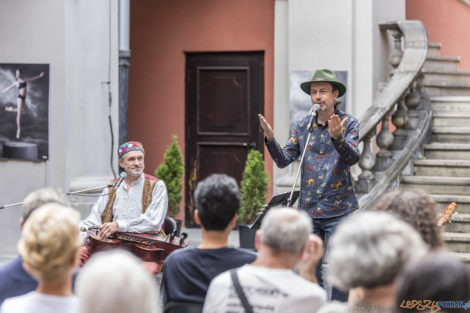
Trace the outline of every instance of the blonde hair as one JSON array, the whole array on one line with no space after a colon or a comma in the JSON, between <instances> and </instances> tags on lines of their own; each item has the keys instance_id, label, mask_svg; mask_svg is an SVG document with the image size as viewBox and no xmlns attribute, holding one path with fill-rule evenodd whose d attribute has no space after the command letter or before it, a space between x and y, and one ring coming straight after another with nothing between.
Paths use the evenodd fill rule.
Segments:
<instances>
[{"instance_id":1,"label":"blonde hair","mask_svg":"<svg viewBox=\"0 0 470 313\"><path fill-rule=\"evenodd\" d=\"M78 229L78 225L80 217L79 213L73 209L56 203L49 203L33 211L31 215L26 222L23 229L22 236L18 244L18 249L23 259L23 264L26 270L38 280L52 280L64 276L76 262L81 242Z\"/></svg>"}]
</instances>

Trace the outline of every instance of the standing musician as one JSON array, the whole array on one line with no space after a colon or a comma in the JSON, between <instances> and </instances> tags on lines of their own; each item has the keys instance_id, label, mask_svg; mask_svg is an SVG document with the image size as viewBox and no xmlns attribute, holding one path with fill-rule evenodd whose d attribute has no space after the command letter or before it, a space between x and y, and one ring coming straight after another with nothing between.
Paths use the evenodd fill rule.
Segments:
<instances>
[{"instance_id":1,"label":"standing musician","mask_svg":"<svg viewBox=\"0 0 470 313\"><path fill-rule=\"evenodd\" d=\"M122 232L145 233L156 234L161 230L167 211L168 200L167 196L166 187L163 181L144 173L144 148L140 142L130 141L121 145L118 150L119 158L119 164L124 170L127 175L123 181L115 187L105 188L97 202L94 205L88 217L80 222L80 228L84 229L95 226L99 226L100 234L101 239L105 239L117 232ZM91 255L85 245L81 250L81 266L85 263ZM86 231L81 237L87 237Z\"/></svg>"},{"instance_id":2,"label":"standing musician","mask_svg":"<svg viewBox=\"0 0 470 313\"><path fill-rule=\"evenodd\" d=\"M313 121L310 128L308 124L311 116L306 116L297 122L291 132L287 144L282 148L274 138L273 129L261 114L258 116L265 135L265 142L269 152L278 167L283 168L297 159L302 153L307 144L307 149L302 167L299 208L304 210L313 218L314 231L324 242L325 249L327 249L328 240L338 225L345 216L358 208L358 203L353 188L349 167L358 162L360 154L358 147L359 123L356 118L335 108L336 99L345 94L346 88L342 83L337 81L333 71L324 69L316 71L310 81L303 82L300 86L303 91L310 95L312 104L319 107L316 117ZM347 295L333 287L332 299L346 301ZM319 283L323 285L322 274L322 263L319 261L316 273ZM306 142L308 135L309 128L311 133L310 142Z\"/></svg>"}]
</instances>

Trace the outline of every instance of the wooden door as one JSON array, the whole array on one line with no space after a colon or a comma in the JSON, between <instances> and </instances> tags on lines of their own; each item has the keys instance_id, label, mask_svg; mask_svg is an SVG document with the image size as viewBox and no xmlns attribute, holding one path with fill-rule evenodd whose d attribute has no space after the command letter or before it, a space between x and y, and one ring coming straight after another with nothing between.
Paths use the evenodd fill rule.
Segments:
<instances>
[{"instance_id":1,"label":"wooden door","mask_svg":"<svg viewBox=\"0 0 470 313\"><path fill-rule=\"evenodd\" d=\"M186 143L185 147L186 173L185 221L187 226L194 226L194 219L193 215L194 207L193 194L198 182L213 173L223 173L233 177L240 183L248 151L253 148L263 152L263 137L259 125L257 114L264 113L264 52L231 52L229 53L186 53Z\"/></svg>"}]
</instances>

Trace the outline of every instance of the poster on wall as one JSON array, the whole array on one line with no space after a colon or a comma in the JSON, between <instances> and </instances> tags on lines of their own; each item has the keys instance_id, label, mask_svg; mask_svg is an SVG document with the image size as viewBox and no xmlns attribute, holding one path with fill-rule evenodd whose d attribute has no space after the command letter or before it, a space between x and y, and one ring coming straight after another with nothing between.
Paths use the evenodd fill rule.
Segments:
<instances>
[{"instance_id":1,"label":"poster on wall","mask_svg":"<svg viewBox=\"0 0 470 313\"><path fill-rule=\"evenodd\" d=\"M49 99L49 64L0 64L0 159L48 160L48 133Z\"/></svg>"},{"instance_id":2,"label":"poster on wall","mask_svg":"<svg viewBox=\"0 0 470 313\"><path fill-rule=\"evenodd\" d=\"M290 71L290 76L289 108L289 121L290 129L292 129L296 122L304 117L308 113L311 108L312 104L310 96L305 93L300 87L300 83L311 80L316 70L311 71ZM345 85L348 91L347 78L347 71L334 71L337 80ZM345 112L347 107L346 103L347 93L336 100L342 101L336 107Z\"/></svg>"}]
</instances>

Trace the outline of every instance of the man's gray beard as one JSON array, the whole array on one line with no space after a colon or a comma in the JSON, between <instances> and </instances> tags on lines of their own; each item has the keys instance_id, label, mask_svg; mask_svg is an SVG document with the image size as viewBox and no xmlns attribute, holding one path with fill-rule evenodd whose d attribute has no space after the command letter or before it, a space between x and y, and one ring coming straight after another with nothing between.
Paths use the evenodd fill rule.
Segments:
<instances>
[{"instance_id":1,"label":"man's gray beard","mask_svg":"<svg viewBox=\"0 0 470 313\"><path fill-rule=\"evenodd\" d=\"M141 175L143 173L144 169L142 168L137 174L135 171L131 171L131 170L125 172L129 175L127 176L133 177L137 177Z\"/></svg>"}]
</instances>

